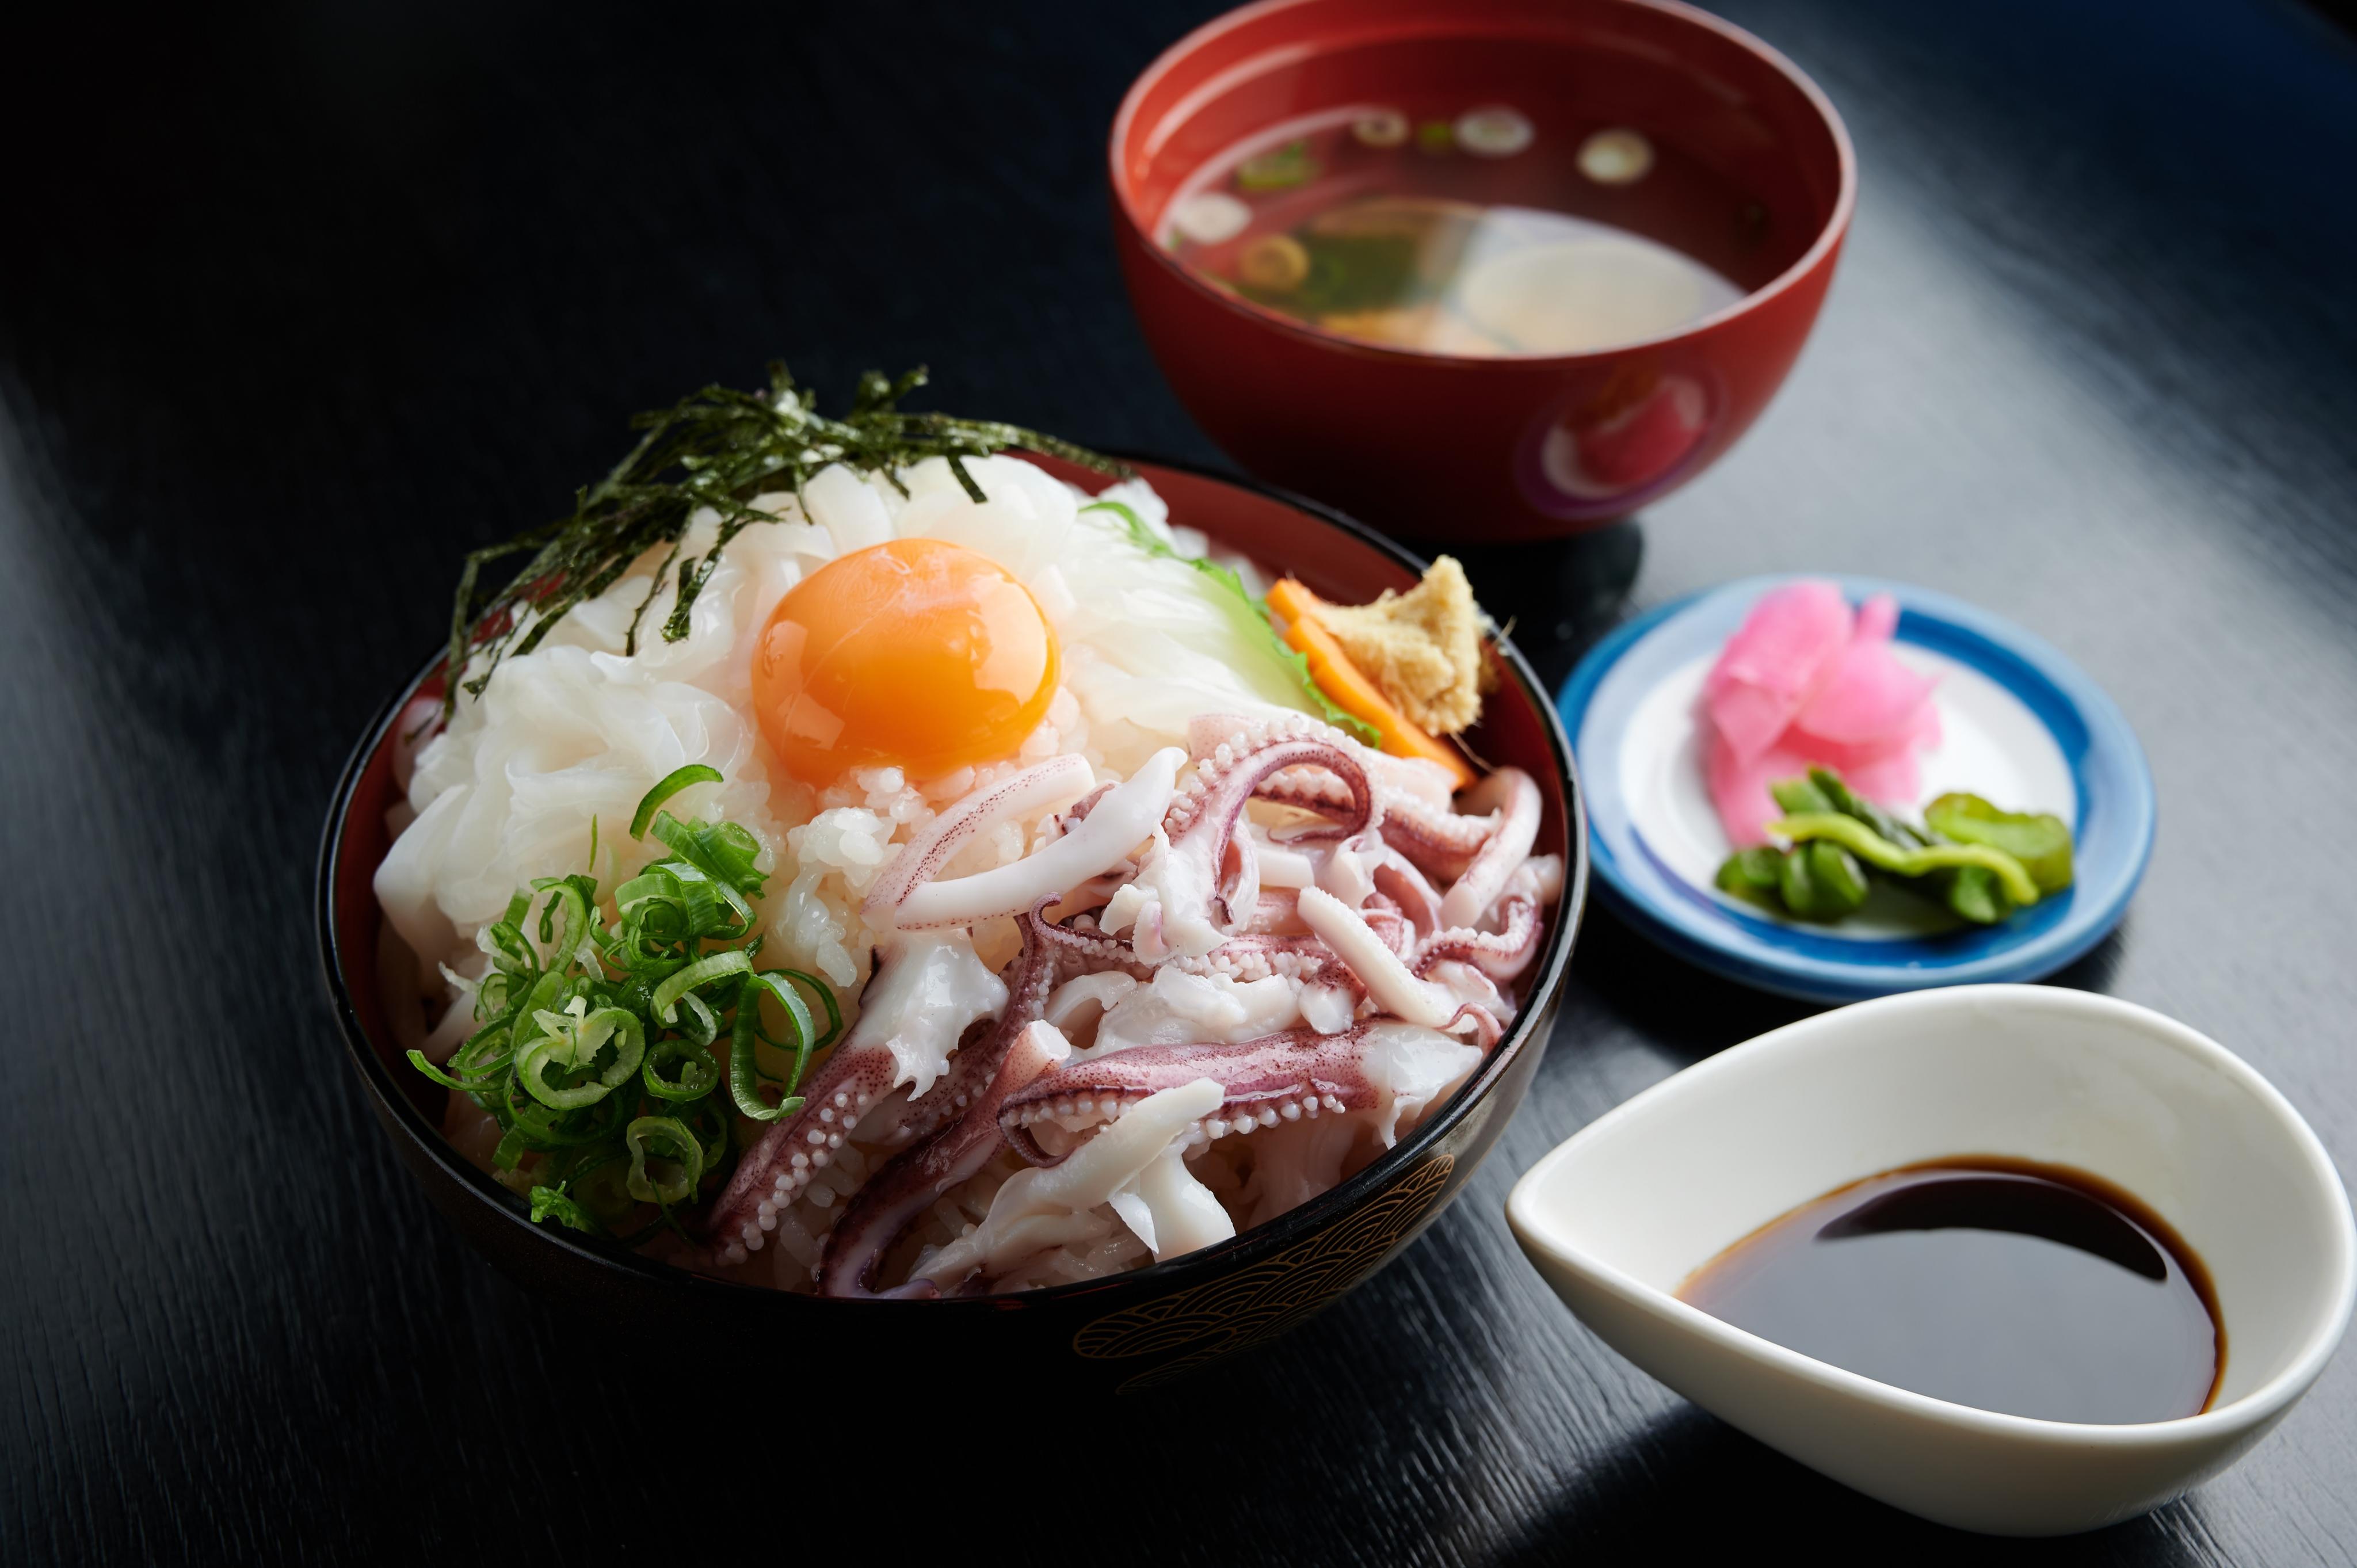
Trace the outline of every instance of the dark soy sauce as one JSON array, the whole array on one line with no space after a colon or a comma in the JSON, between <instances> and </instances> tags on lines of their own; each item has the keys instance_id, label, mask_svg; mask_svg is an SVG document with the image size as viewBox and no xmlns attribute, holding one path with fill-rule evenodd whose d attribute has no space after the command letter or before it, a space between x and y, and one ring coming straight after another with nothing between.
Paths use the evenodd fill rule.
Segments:
<instances>
[{"instance_id":1,"label":"dark soy sauce","mask_svg":"<svg viewBox=\"0 0 2357 1568\"><path fill-rule=\"evenodd\" d=\"M2206 1268L2162 1219L2119 1187L2074 1168L1991 1156L1962 1156L1889 1171L1836 1189L1753 1232L1695 1272L1678 1291L1680 1298L1724 1321L1815 1359L1878 1380L1955 1403L2049 1421L2136 1424L2189 1416L2208 1408L2225 1365L2225 1336Z\"/></svg>"}]
</instances>

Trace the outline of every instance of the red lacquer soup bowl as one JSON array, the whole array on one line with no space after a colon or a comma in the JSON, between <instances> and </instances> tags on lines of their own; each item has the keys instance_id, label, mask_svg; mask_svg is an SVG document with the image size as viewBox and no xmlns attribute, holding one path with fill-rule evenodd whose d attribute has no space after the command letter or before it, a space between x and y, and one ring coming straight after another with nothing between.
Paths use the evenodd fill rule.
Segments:
<instances>
[{"instance_id":1,"label":"red lacquer soup bowl","mask_svg":"<svg viewBox=\"0 0 2357 1568\"><path fill-rule=\"evenodd\" d=\"M441 1211L507 1275L565 1305L569 1320L746 1336L741 1345L831 1346L864 1368L901 1361L937 1380L941 1367L1043 1369L1057 1387L1131 1390L1157 1385L1276 1335L1357 1284L1405 1248L1461 1189L1525 1095L1556 1015L1587 886L1587 842L1573 761L1553 706L1521 655L1503 642L1493 652L1501 682L1469 742L1477 756L1523 768L1539 783L1545 809L1535 850L1565 856L1567 874L1512 1026L1472 1078L1396 1147L1329 1192L1215 1247L1119 1275L1020 1294L926 1302L818 1299L709 1279L530 1219L525 1205L449 1148L439 1133L445 1092L410 1069L393 1043L376 976L382 919L371 883L389 844L384 814L396 797L391 766L397 717L412 695L438 690L438 660L389 697L350 760L331 804L318 865L317 918L327 986L356 1072L395 1149ZM1171 518L1345 603L1413 585L1419 564L1359 524L1310 502L1168 465L1136 465L1171 506ZM1104 480L1050 457L1036 462L1092 489Z\"/></svg>"},{"instance_id":2,"label":"red lacquer soup bowl","mask_svg":"<svg viewBox=\"0 0 2357 1568\"><path fill-rule=\"evenodd\" d=\"M1142 330L1183 403L1220 445L1254 474L1349 510L1400 536L1436 542L1529 539L1578 532L1626 515L1700 474L1746 431L1784 379L1818 315L1855 205L1855 159L1838 115L1816 87L1765 43L1698 10L1661 0L1269 0L1218 18L1170 48L1132 86L1115 118L1109 148L1117 251ZM1499 106L1530 146L1563 151L1633 131L1651 172L1566 182L1565 157L1518 153L1460 163L1483 207L1553 209L1575 187L1583 216L1703 261L1740 292L1733 302L1657 336L1588 352L1464 355L1348 338L1215 284L1174 254L1173 204L1221 172L1221 160L1287 125L1370 110L1396 127L1392 179L1431 179L1419 138ZM1369 160L1335 131L1341 156Z\"/></svg>"}]
</instances>

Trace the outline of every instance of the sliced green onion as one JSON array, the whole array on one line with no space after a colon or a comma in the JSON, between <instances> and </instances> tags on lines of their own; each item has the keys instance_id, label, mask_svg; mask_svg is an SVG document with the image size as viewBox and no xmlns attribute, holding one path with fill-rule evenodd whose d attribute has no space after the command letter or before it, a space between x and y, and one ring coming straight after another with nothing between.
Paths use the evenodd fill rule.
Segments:
<instances>
[{"instance_id":1,"label":"sliced green onion","mask_svg":"<svg viewBox=\"0 0 2357 1568\"><path fill-rule=\"evenodd\" d=\"M538 928L544 954L540 964L546 972L561 973L570 969L590 941L597 925L594 913L595 884L591 883L587 897L581 886L584 877L543 878L533 884L534 893L546 892L551 896L543 908ZM561 928L556 923L561 914L563 921Z\"/></svg>"},{"instance_id":2,"label":"sliced green onion","mask_svg":"<svg viewBox=\"0 0 2357 1568\"><path fill-rule=\"evenodd\" d=\"M672 852L613 889L613 922L607 923L596 873L599 836L592 824L590 870L540 880L513 897L479 943L492 960L471 1001L477 1029L442 1065L413 1053L412 1065L431 1081L470 1094L496 1121L500 1133L491 1163L503 1173L524 1169L533 1218L633 1246L680 1222L672 1212L734 1163L740 1112L770 1122L803 1107L794 1093L815 1054L839 1037L845 1022L834 992L818 977L788 970L755 971L762 942L752 901L764 888L760 841L734 822L683 822L660 808L664 798L720 775L700 766L676 771L642 801L632 836L657 839ZM764 994L775 999L786 1021L772 1038L762 1016ZM762 1046L783 1053L786 1078L763 1064ZM662 1209L654 1223L633 1227L642 1203ZM787 1095L776 1107L762 1102L771 1082ZM730 1034L727 1069L717 1059L724 1030ZM826 1034L814 1029L816 1006L826 1009Z\"/></svg>"},{"instance_id":3,"label":"sliced green onion","mask_svg":"<svg viewBox=\"0 0 2357 1568\"><path fill-rule=\"evenodd\" d=\"M676 769L653 786L640 801L632 819L629 835L634 840L642 840L657 810L673 796L694 784L724 782L724 777L717 769L703 764L691 764Z\"/></svg>"},{"instance_id":4,"label":"sliced green onion","mask_svg":"<svg viewBox=\"0 0 2357 1568\"><path fill-rule=\"evenodd\" d=\"M749 932L754 916L750 906L735 888L694 862L679 858L661 867L676 890L670 897L683 914L679 940L691 940L708 936L723 940L739 940ZM736 913L737 923L734 927L723 926L716 913L724 904ZM666 815L658 822L658 832L673 820Z\"/></svg>"},{"instance_id":5,"label":"sliced green onion","mask_svg":"<svg viewBox=\"0 0 2357 1568\"><path fill-rule=\"evenodd\" d=\"M514 977L495 967L479 982L474 1001L475 1016L479 1022L490 1023L503 1018L512 999Z\"/></svg>"},{"instance_id":6,"label":"sliced green onion","mask_svg":"<svg viewBox=\"0 0 2357 1568\"><path fill-rule=\"evenodd\" d=\"M817 978L803 972L786 968L761 972L766 974L781 976L806 987L818 996L829 1017L829 1028L811 1042L810 1048L814 1050L826 1048L839 1036L843 1027L843 1017L832 988Z\"/></svg>"},{"instance_id":7,"label":"sliced green onion","mask_svg":"<svg viewBox=\"0 0 2357 1568\"><path fill-rule=\"evenodd\" d=\"M686 1201L694 1196L699 1185L705 1164L704 1144L683 1122L673 1116L641 1116L630 1122L623 1140L631 1160L628 1187L630 1194L643 1202L654 1202L668 1207ZM649 1154L666 1145L680 1167L680 1175L673 1180L662 1180L651 1176L646 1166Z\"/></svg>"},{"instance_id":8,"label":"sliced green onion","mask_svg":"<svg viewBox=\"0 0 2357 1568\"><path fill-rule=\"evenodd\" d=\"M536 974L540 968L538 953L525 938L522 927L522 915L519 914L516 919L500 921L487 929L494 964L512 979Z\"/></svg>"},{"instance_id":9,"label":"sliced green onion","mask_svg":"<svg viewBox=\"0 0 2357 1568\"><path fill-rule=\"evenodd\" d=\"M759 896L767 876L753 866L761 848L757 841L743 827L728 822L687 824L663 812L655 822L651 831L678 858L701 868L719 883L740 892Z\"/></svg>"},{"instance_id":10,"label":"sliced green onion","mask_svg":"<svg viewBox=\"0 0 2357 1568\"><path fill-rule=\"evenodd\" d=\"M701 1101L717 1086L721 1073L717 1062L705 1044L674 1036L659 1041L650 1049L640 1070L648 1092L671 1102ZM665 1076L664 1068L672 1062L682 1064L676 1078Z\"/></svg>"},{"instance_id":11,"label":"sliced green onion","mask_svg":"<svg viewBox=\"0 0 2357 1568\"><path fill-rule=\"evenodd\" d=\"M529 1145L520 1128L511 1127L503 1134L493 1153L493 1164L501 1170L512 1170L516 1168L523 1153L528 1151Z\"/></svg>"},{"instance_id":12,"label":"sliced green onion","mask_svg":"<svg viewBox=\"0 0 2357 1568\"><path fill-rule=\"evenodd\" d=\"M759 994L749 984L739 1004L732 1033L729 1069L730 1095L740 1113L758 1122L775 1122L801 1109L804 1101L791 1092L799 1082L801 1056L799 1052L794 1083L783 1085L788 1093L775 1107L762 1101L759 1091L765 1080L756 1059L759 1047Z\"/></svg>"},{"instance_id":13,"label":"sliced green onion","mask_svg":"<svg viewBox=\"0 0 2357 1568\"><path fill-rule=\"evenodd\" d=\"M505 1093L494 1111L510 1129L522 1139L524 1146L543 1152L589 1146L614 1138L625 1114L633 1108L623 1096L608 1096L586 1110L556 1111L532 1098L521 1082L521 1074L510 1074Z\"/></svg>"},{"instance_id":14,"label":"sliced green onion","mask_svg":"<svg viewBox=\"0 0 2357 1568\"><path fill-rule=\"evenodd\" d=\"M582 1206L559 1189L536 1185L530 1190L531 1218L536 1223L554 1219L571 1229L592 1235L603 1235L606 1230Z\"/></svg>"},{"instance_id":15,"label":"sliced green onion","mask_svg":"<svg viewBox=\"0 0 2357 1568\"><path fill-rule=\"evenodd\" d=\"M729 950L697 960L662 983L651 993L651 1001L654 1016L666 1025L675 1022L676 1002L686 993L726 976L751 972L751 961L740 950Z\"/></svg>"},{"instance_id":16,"label":"sliced green onion","mask_svg":"<svg viewBox=\"0 0 2357 1568\"><path fill-rule=\"evenodd\" d=\"M718 1099L715 1097L681 1106L676 1114L699 1138L703 1150L705 1173L715 1172L730 1149L733 1136L732 1122Z\"/></svg>"},{"instance_id":17,"label":"sliced green onion","mask_svg":"<svg viewBox=\"0 0 2357 1568\"><path fill-rule=\"evenodd\" d=\"M621 920L617 947L622 962L636 965L669 958L664 949L698 938L718 922L700 922L688 889L667 865L657 864L617 889L616 903ZM720 901L702 884L701 874L688 868L700 884L697 890L705 903L716 909Z\"/></svg>"},{"instance_id":18,"label":"sliced green onion","mask_svg":"<svg viewBox=\"0 0 2357 1568\"><path fill-rule=\"evenodd\" d=\"M618 1134L609 1144L566 1152L552 1157L552 1167L562 1162L565 1171L565 1187L585 1208L608 1227L631 1216L638 1203L627 1191L628 1156Z\"/></svg>"},{"instance_id":19,"label":"sliced green onion","mask_svg":"<svg viewBox=\"0 0 2357 1568\"><path fill-rule=\"evenodd\" d=\"M480 1091L490 1086L491 1080L488 1079L464 1079L452 1076L430 1061L421 1050L413 1048L405 1054L414 1069L431 1080L451 1089L472 1093Z\"/></svg>"},{"instance_id":20,"label":"sliced green onion","mask_svg":"<svg viewBox=\"0 0 2357 1568\"><path fill-rule=\"evenodd\" d=\"M787 1084L788 1092L798 1087L816 1044L810 1011L786 979L786 971L770 971L756 974L748 986L748 994L740 1004L740 1012L749 1004L755 1013L756 1028L765 1041L781 1049L792 1049L796 1065ZM769 992L785 1011L793 1033L791 1041L771 1041L759 1027L758 994L749 994L752 985Z\"/></svg>"},{"instance_id":21,"label":"sliced green onion","mask_svg":"<svg viewBox=\"0 0 2357 1568\"><path fill-rule=\"evenodd\" d=\"M688 1017L682 1026L689 1038L698 1045L708 1047L716 1039L720 1020L710 1005L693 991L689 991L678 1000L687 1010Z\"/></svg>"},{"instance_id":22,"label":"sliced green onion","mask_svg":"<svg viewBox=\"0 0 2357 1568\"><path fill-rule=\"evenodd\" d=\"M554 1110L576 1110L594 1103L639 1071L645 1049L645 1034L640 1020L626 1009L609 1006L586 1012L585 999L576 997L567 1013L538 1012L533 1017L545 1032L517 1049L516 1072L531 1096ZM571 1085L550 1084L547 1080L550 1067L588 1075ZM609 1066L598 1070L596 1061L610 1044L616 1055Z\"/></svg>"},{"instance_id":23,"label":"sliced green onion","mask_svg":"<svg viewBox=\"0 0 2357 1568\"><path fill-rule=\"evenodd\" d=\"M752 1020L741 1010L732 1036L729 1067L730 1095L740 1113L758 1122L775 1122L789 1113L783 1105L772 1106L760 1100L759 1091L762 1082L755 1059L757 1043Z\"/></svg>"}]
</instances>

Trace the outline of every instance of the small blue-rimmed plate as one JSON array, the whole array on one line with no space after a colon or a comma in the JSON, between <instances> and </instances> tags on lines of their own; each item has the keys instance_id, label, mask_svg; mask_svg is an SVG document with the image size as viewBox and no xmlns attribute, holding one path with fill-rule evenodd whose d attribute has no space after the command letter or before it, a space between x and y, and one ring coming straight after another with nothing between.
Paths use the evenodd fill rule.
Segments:
<instances>
[{"instance_id":1,"label":"small blue-rimmed plate","mask_svg":"<svg viewBox=\"0 0 2357 1568\"><path fill-rule=\"evenodd\" d=\"M2034 981L2082 957L2117 924L2147 865L2157 809L2148 764L2124 715L2094 682L2045 642L1961 600L1923 589L1865 578L1835 578L1853 605L1885 592L1900 605L1894 650L1905 664L1937 677L1943 740L1922 757L1922 800L1949 790L1972 790L2007 810L2052 811L2073 827L2075 885L1994 927L1969 927L1900 889L1879 885L1858 914L1830 927L1778 918L1717 891L1712 876L1730 849L1705 785L1698 701L1706 672L1760 595L1791 577L1756 577L1661 607L1615 630L1584 658L1557 699L1586 792L1598 890L1619 914L1681 957L1752 986L1816 1001L1846 1002L1942 984Z\"/></svg>"}]
</instances>

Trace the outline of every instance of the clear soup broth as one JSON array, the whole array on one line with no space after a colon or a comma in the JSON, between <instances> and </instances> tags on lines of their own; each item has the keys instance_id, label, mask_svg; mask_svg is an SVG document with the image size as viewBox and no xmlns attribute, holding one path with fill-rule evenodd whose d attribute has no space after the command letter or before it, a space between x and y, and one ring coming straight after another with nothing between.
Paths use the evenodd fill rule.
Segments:
<instances>
[{"instance_id":1,"label":"clear soup broth","mask_svg":"<svg viewBox=\"0 0 2357 1568\"><path fill-rule=\"evenodd\" d=\"M1212 285L1329 334L1388 346L1453 356L1564 355L1598 351L1664 337L1728 306L1771 279L1792 257L1769 206L1692 156L1633 126L1561 113L1552 118L1506 103L1424 103L1351 105L1283 123L1206 161L1165 209L1160 241L1181 263Z\"/></svg>"}]
</instances>

